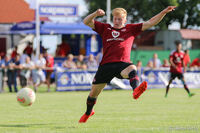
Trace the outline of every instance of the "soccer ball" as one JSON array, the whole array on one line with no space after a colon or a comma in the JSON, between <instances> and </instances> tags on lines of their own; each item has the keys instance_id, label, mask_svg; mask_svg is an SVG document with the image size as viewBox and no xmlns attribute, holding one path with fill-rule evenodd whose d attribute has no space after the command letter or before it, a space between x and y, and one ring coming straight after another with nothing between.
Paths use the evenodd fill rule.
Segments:
<instances>
[{"instance_id":1,"label":"soccer ball","mask_svg":"<svg viewBox=\"0 0 200 133\"><path fill-rule=\"evenodd\" d=\"M35 99L36 98L35 93L32 89L28 88L22 88L17 94L17 101L21 104L19 105L26 106L30 106L34 103Z\"/></svg>"}]
</instances>

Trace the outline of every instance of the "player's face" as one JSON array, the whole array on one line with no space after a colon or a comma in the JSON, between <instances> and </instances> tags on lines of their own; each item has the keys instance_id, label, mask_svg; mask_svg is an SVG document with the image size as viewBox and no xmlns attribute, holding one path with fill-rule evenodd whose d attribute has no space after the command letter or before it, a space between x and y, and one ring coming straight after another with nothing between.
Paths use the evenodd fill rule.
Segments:
<instances>
[{"instance_id":1,"label":"player's face","mask_svg":"<svg viewBox=\"0 0 200 133\"><path fill-rule=\"evenodd\" d=\"M182 45L180 44L177 45L177 50L180 51L181 51L182 47Z\"/></svg>"},{"instance_id":2,"label":"player's face","mask_svg":"<svg viewBox=\"0 0 200 133\"><path fill-rule=\"evenodd\" d=\"M113 16L113 22L114 26L113 27L117 29L123 28L126 22L126 17L122 15L115 15L117 16Z\"/></svg>"}]
</instances>

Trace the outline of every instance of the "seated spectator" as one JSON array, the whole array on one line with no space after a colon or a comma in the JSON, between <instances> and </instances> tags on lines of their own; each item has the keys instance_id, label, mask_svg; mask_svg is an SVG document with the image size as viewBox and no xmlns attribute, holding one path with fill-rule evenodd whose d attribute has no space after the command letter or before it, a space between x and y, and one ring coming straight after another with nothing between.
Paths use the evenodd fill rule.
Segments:
<instances>
[{"instance_id":1,"label":"seated spectator","mask_svg":"<svg viewBox=\"0 0 200 133\"><path fill-rule=\"evenodd\" d=\"M196 68L199 68L200 66L200 58L195 58L190 65L191 69L192 67Z\"/></svg>"},{"instance_id":2,"label":"seated spectator","mask_svg":"<svg viewBox=\"0 0 200 133\"><path fill-rule=\"evenodd\" d=\"M153 69L154 68L153 65L153 61L149 61L146 66L147 69Z\"/></svg>"},{"instance_id":3,"label":"seated spectator","mask_svg":"<svg viewBox=\"0 0 200 133\"><path fill-rule=\"evenodd\" d=\"M77 67L74 61L73 62L74 56L71 54L69 54L67 58L68 59L64 61L62 65L64 67L70 69L76 69Z\"/></svg>"},{"instance_id":4,"label":"seated spectator","mask_svg":"<svg viewBox=\"0 0 200 133\"><path fill-rule=\"evenodd\" d=\"M65 57L65 51L61 49L61 45L57 45L56 51L55 54L56 57Z\"/></svg>"},{"instance_id":5,"label":"seated spectator","mask_svg":"<svg viewBox=\"0 0 200 133\"><path fill-rule=\"evenodd\" d=\"M161 62L159 58L158 60L158 56L157 53L154 53L153 56L153 58L148 61L152 61L153 65L153 68L157 68L161 67Z\"/></svg>"},{"instance_id":6,"label":"seated spectator","mask_svg":"<svg viewBox=\"0 0 200 133\"><path fill-rule=\"evenodd\" d=\"M103 47L100 52L97 54L96 58L98 65L99 65L102 59L103 55Z\"/></svg>"},{"instance_id":7,"label":"seated spectator","mask_svg":"<svg viewBox=\"0 0 200 133\"><path fill-rule=\"evenodd\" d=\"M90 69L97 69L98 65L96 60L95 59L93 54L90 54L87 62L87 68Z\"/></svg>"},{"instance_id":8,"label":"seated spectator","mask_svg":"<svg viewBox=\"0 0 200 133\"><path fill-rule=\"evenodd\" d=\"M32 42L28 42L28 44L26 48L23 50L27 52L26 53L30 58L33 51L33 49Z\"/></svg>"},{"instance_id":9,"label":"seated spectator","mask_svg":"<svg viewBox=\"0 0 200 133\"><path fill-rule=\"evenodd\" d=\"M84 60L84 56L80 54L78 57L77 62L76 60L76 65L78 69L81 69L86 70L87 68L86 62Z\"/></svg>"},{"instance_id":10,"label":"seated spectator","mask_svg":"<svg viewBox=\"0 0 200 133\"><path fill-rule=\"evenodd\" d=\"M137 69L141 69L142 67L142 62L139 60L138 60L136 65Z\"/></svg>"},{"instance_id":11,"label":"seated spectator","mask_svg":"<svg viewBox=\"0 0 200 133\"><path fill-rule=\"evenodd\" d=\"M189 54L189 50L185 50L184 52L185 52L184 58L183 62L184 60L185 66L189 66L191 62Z\"/></svg>"},{"instance_id":12,"label":"seated spectator","mask_svg":"<svg viewBox=\"0 0 200 133\"><path fill-rule=\"evenodd\" d=\"M18 53L17 52L18 48L19 47L15 46L11 54L11 59L15 59L15 58Z\"/></svg>"},{"instance_id":13,"label":"seated spectator","mask_svg":"<svg viewBox=\"0 0 200 133\"><path fill-rule=\"evenodd\" d=\"M57 46L56 52L56 56L59 57L65 57L70 53L71 49L69 44L63 39L61 44Z\"/></svg>"},{"instance_id":14,"label":"seated spectator","mask_svg":"<svg viewBox=\"0 0 200 133\"><path fill-rule=\"evenodd\" d=\"M164 59L163 62L162 67L170 67L169 63L167 59Z\"/></svg>"}]
</instances>

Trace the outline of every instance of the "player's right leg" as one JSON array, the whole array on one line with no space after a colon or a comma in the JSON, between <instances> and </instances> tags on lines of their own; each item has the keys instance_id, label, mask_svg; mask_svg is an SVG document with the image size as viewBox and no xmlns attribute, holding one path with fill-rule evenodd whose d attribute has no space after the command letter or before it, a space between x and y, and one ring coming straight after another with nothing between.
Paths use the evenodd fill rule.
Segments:
<instances>
[{"instance_id":1,"label":"player's right leg","mask_svg":"<svg viewBox=\"0 0 200 133\"><path fill-rule=\"evenodd\" d=\"M124 78L128 78L130 80L130 84L133 90L133 97L134 99L138 99L143 92L147 89L147 83L148 82L144 81L139 85L139 77L137 75L137 69L135 65L130 65L124 69L121 73L121 76Z\"/></svg>"},{"instance_id":2,"label":"player's right leg","mask_svg":"<svg viewBox=\"0 0 200 133\"><path fill-rule=\"evenodd\" d=\"M87 122L88 118L93 115L94 115L93 105L94 106L96 102L96 100L97 98L100 93L106 85L106 83L101 83L103 84L94 84L93 83L92 88L88 97L87 100L86 105L87 103L87 107L86 111L82 116L79 121L79 123L83 123Z\"/></svg>"},{"instance_id":3,"label":"player's right leg","mask_svg":"<svg viewBox=\"0 0 200 133\"><path fill-rule=\"evenodd\" d=\"M172 83L173 79L170 79L168 85L167 84L166 89L165 98L167 98L169 89L170 89L170 84Z\"/></svg>"}]
</instances>

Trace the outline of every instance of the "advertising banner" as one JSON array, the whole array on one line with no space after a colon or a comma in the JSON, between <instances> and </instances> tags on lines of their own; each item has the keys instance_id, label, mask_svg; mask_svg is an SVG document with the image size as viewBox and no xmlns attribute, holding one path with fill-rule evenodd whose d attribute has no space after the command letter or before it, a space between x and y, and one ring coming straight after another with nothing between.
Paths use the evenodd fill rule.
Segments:
<instances>
[{"instance_id":1,"label":"advertising banner","mask_svg":"<svg viewBox=\"0 0 200 133\"><path fill-rule=\"evenodd\" d=\"M96 70L90 71L80 71L82 70L76 71L78 70L72 71L66 70L63 72L56 72L57 86L57 91L63 91L82 90L89 90L91 89L91 85L96 72ZM169 70L143 70L138 74L140 77L141 81L145 81L144 80L148 82L148 89L165 88L167 86L170 76ZM186 83L187 84L189 88L200 88L200 71L187 71L184 75ZM121 80L122 79L113 78L113 79L110 83L105 89L131 89L131 87L129 84L129 80L125 79ZM172 83L170 87L182 88L183 86L181 81L180 80L176 78Z\"/></svg>"},{"instance_id":2,"label":"advertising banner","mask_svg":"<svg viewBox=\"0 0 200 133\"><path fill-rule=\"evenodd\" d=\"M96 72L97 71L71 71L67 70L63 72L58 72L58 71L56 72L57 84L57 91L65 91L82 90L89 90L91 89L91 85ZM110 89L112 88L108 86L104 89Z\"/></svg>"}]
</instances>

